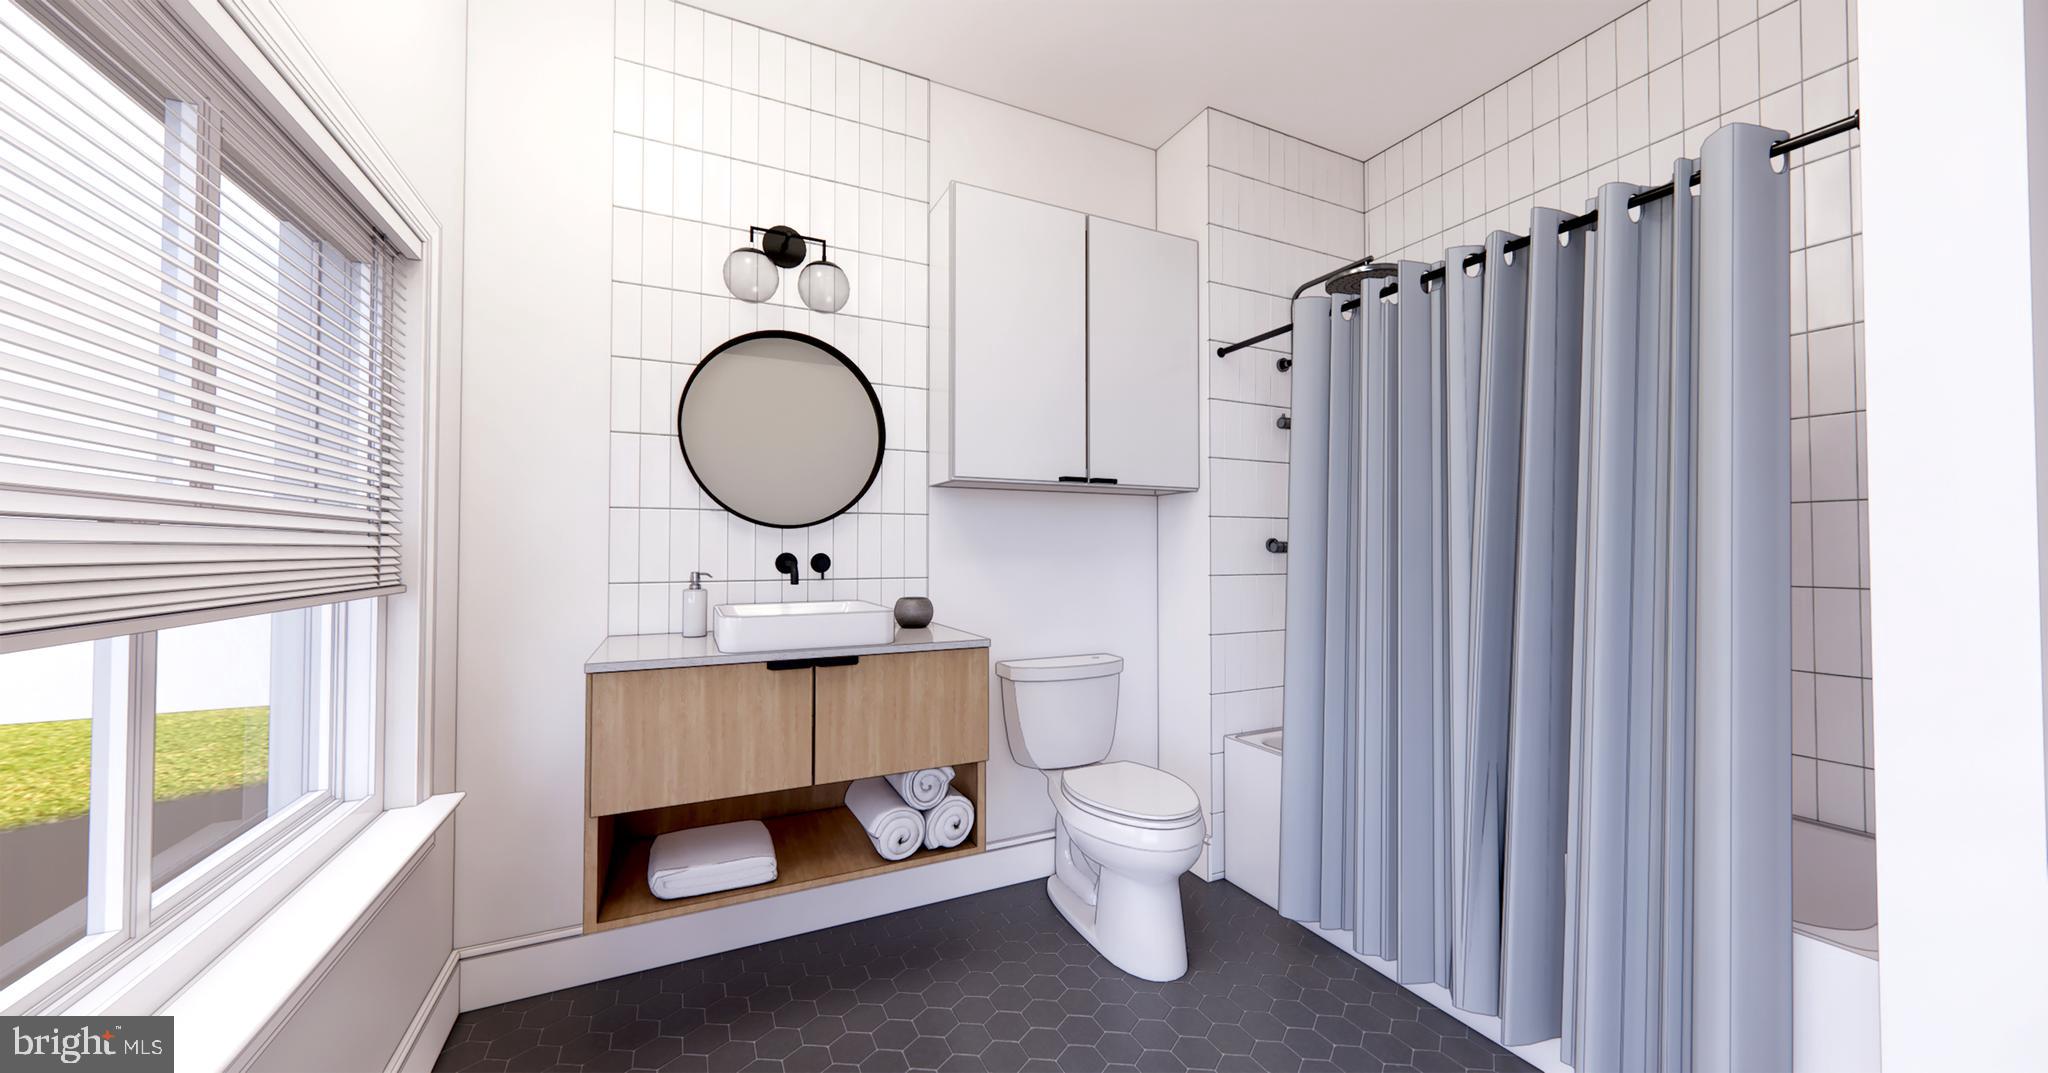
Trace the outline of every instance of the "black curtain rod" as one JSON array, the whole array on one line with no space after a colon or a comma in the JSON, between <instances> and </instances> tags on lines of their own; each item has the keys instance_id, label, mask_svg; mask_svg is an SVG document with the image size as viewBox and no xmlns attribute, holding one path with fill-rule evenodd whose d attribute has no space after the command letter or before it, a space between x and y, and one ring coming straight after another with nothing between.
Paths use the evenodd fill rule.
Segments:
<instances>
[{"instance_id":1,"label":"black curtain rod","mask_svg":"<svg viewBox=\"0 0 2048 1073\"><path fill-rule=\"evenodd\" d=\"M1769 152L1770 157L1783 156L1803 147L1858 129L1860 125L1860 110L1846 117L1774 143ZM1238 342L1219 347L1216 355L1220 357L1292 332L1290 322ZM1306 282L1295 290L1293 297L1297 299L1311 287L1374 262L1374 258L1367 257L1342 266ZM1673 183L1667 182L1638 192L1629 198L1627 207L1636 208L1674 193ZM1597 226L1598 210L1565 219L1557 228L1560 234ZM1512 238L1503 245L1503 252L1514 252L1528 247L1530 240L1526 235ZM1445 267L1435 267L1423 273L1420 279L1425 287L1443 279ZM1468 269L1482 265L1485 259L1484 253L1475 253L1463 258L1462 268ZM1388 284L1378 291L1380 298L1398 294L1398 284ZM1360 299L1354 298L1342 304L1340 312L1359 307ZM1691 175L1691 185L1700 183L1700 172Z\"/></svg>"}]
</instances>

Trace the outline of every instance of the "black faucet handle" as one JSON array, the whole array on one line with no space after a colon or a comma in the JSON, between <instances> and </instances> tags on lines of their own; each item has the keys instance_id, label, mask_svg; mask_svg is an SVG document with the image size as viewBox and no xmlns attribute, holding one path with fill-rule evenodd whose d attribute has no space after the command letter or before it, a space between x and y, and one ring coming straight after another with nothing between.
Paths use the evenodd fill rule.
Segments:
<instances>
[{"instance_id":1,"label":"black faucet handle","mask_svg":"<svg viewBox=\"0 0 2048 1073\"><path fill-rule=\"evenodd\" d=\"M823 552L812 554L810 561L810 565L822 580L831 567L832 561L829 555Z\"/></svg>"},{"instance_id":2,"label":"black faucet handle","mask_svg":"<svg viewBox=\"0 0 2048 1073\"><path fill-rule=\"evenodd\" d=\"M800 583L799 568L799 561L793 553L783 552L775 559L774 564L778 573L788 574L792 586Z\"/></svg>"}]
</instances>

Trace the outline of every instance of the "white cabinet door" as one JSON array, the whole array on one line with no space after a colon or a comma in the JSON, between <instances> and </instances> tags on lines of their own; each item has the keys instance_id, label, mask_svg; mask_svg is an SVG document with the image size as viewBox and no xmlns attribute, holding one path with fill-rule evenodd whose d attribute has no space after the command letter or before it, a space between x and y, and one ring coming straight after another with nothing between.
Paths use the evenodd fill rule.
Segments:
<instances>
[{"instance_id":1,"label":"white cabinet door","mask_svg":"<svg viewBox=\"0 0 2048 1073\"><path fill-rule=\"evenodd\" d=\"M1199 485L1199 361L1196 245L1192 240L1090 216L1088 242L1088 290L1089 476L1093 482L1162 489L1193 489Z\"/></svg>"},{"instance_id":2,"label":"white cabinet door","mask_svg":"<svg viewBox=\"0 0 2048 1073\"><path fill-rule=\"evenodd\" d=\"M1086 475L1086 217L1078 212L956 184L950 265L951 314L952 478L964 480L1007 480L1049 482Z\"/></svg>"}]
</instances>

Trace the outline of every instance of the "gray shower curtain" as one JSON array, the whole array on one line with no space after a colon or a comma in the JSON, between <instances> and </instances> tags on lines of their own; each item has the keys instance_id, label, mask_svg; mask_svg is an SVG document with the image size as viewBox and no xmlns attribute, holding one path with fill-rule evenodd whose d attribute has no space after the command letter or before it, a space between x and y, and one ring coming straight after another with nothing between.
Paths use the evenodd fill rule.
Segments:
<instances>
[{"instance_id":1,"label":"gray shower curtain","mask_svg":"<svg viewBox=\"0 0 2048 1073\"><path fill-rule=\"evenodd\" d=\"M1674 163L1676 195L1629 207L1640 187L1611 183L1598 193L1599 226L1559 235L1565 213L1533 209L1528 246L1510 254L1508 233L1488 235L1482 268L1462 269L1474 246L1446 250L1444 277L1425 289L1420 261L1383 267L1350 317L1328 296L1295 301L1281 907L1289 917L1351 932L1355 950L1394 960L1398 980L1445 984L1461 1008L1497 1016L1510 1044L1560 1037L1564 1059L1582 1070L1790 1067L1788 184L1768 154L1779 132L1737 124L1709 136L1696 169L1706 177L1690 197L1694 161Z\"/></svg>"}]
</instances>

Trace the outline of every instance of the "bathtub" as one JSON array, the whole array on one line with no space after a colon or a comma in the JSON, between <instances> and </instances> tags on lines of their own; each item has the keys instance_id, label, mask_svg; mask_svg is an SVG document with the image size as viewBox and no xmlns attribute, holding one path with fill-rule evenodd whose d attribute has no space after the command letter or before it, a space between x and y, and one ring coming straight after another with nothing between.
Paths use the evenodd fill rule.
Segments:
<instances>
[{"instance_id":1,"label":"bathtub","mask_svg":"<svg viewBox=\"0 0 2048 1073\"><path fill-rule=\"evenodd\" d=\"M1276 910L1278 903L1282 729L1274 728L1226 736L1224 740L1224 859L1224 878Z\"/></svg>"},{"instance_id":2,"label":"bathtub","mask_svg":"<svg viewBox=\"0 0 2048 1073\"><path fill-rule=\"evenodd\" d=\"M1874 840L1869 836L1799 819L1793 819L1793 1015L1795 1073L1866 1073L1879 1068L1878 935Z\"/></svg>"},{"instance_id":3,"label":"bathtub","mask_svg":"<svg viewBox=\"0 0 2048 1073\"><path fill-rule=\"evenodd\" d=\"M1793 822L1794 923L1795 931L1873 958L1878 955L1878 931L1874 839L1870 836L1796 818Z\"/></svg>"}]
</instances>

